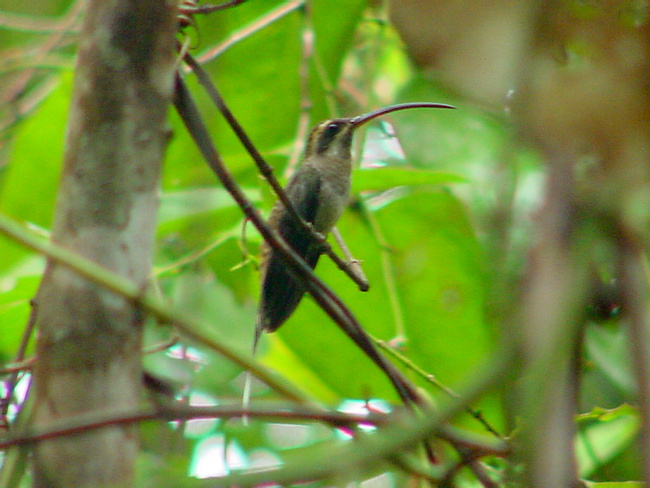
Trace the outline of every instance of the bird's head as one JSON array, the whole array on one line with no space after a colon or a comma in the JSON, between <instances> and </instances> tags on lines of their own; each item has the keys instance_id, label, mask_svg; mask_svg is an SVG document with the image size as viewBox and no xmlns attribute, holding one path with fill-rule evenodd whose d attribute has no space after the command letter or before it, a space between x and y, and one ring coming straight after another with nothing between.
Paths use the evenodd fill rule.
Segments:
<instances>
[{"instance_id":1,"label":"bird's head","mask_svg":"<svg viewBox=\"0 0 650 488\"><path fill-rule=\"evenodd\" d=\"M313 128L309 137L305 154L306 159L313 156L341 158L346 159L350 157L352 138L354 131L367 122L389 113L402 110L418 108L438 108L455 109L452 105L428 102L414 102L388 106L359 116L348 118L339 118L323 121Z\"/></svg>"}]
</instances>

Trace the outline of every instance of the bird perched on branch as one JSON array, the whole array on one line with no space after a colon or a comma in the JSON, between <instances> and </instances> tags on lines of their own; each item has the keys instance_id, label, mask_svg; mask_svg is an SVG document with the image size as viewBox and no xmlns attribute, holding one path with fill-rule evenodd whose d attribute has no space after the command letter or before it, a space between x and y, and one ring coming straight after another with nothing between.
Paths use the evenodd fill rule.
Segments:
<instances>
[{"instance_id":1,"label":"bird perched on branch","mask_svg":"<svg viewBox=\"0 0 650 488\"><path fill-rule=\"evenodd\" d=\"M281 200L276 203L269 218L269 224L307 265L314 269L323 250L323 244L312 231L326 237L341 216L348 203L352 165L351 148L354 131L365 123L378 117L395 111L418 108L455 108L450 105L426 102L418 102L388 106L366 114L350 118L339 118L321 122L312 130L308 140L303 163L295 173L285 188L285 192L297 213L309 226L302 225L285 207ZM265 242L262 248L261 283L261 294L253 350L263 332L272 332L278 329L296 309L306 290L304 283L290 267L283 257Z\"/></svg>"}]
</instances>

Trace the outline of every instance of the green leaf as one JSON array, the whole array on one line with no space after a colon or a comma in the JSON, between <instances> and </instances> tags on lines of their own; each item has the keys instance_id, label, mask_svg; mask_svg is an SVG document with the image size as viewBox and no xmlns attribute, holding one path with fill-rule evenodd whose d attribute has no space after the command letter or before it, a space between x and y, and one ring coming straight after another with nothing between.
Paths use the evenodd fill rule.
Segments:
<instances>
[{"instance_id":1,"label":"green leaf","mask_svg":"<svg viewBox=\"0 0 650 488\"><path fill-rule=\"evenodd\" d=\"M192 271L181 273L172 283L171 296L175 305L191 312L193 316L211 324L213 329L221 339L238 348L244 350L250 347L254 322L254 312L250 306L243 306L236 300L232 290L220 283L208 271ZM204 368L197 372L193 378L194 386L200 389L206 385L220 385L223 389L242 369L220 355L205 350L204 354L210 367ZM219 371L218 375L213 375L214 371Z\"/></svg>"},{"instance_id":2,"label":"green leaf","mask_svg":"<svg viewBox=\"0 0 650 488\"><path fill-rule=\"evenodd\" d=\"M159 222L164 223L170 221L186 218L191 215L209 212L222 209L235 207L236 205L229 193L224 190L215 186L211 188L192 188L181 191L167 192L163 194L159 211Z\"/></svg>"},{"instance_id":3,"label":"green leaf","mask_svg":"<svg viewBox=\"0 0 650 488\"><path fill-rule=\"evenodd\" d=\"M631 372L631 368L629 348L629 338L622 328L616 329L600 326L588 327L585 340L587 353L589 357L608 379L622 391L628 394L634 394L636 387L633 374Z\"/></svg>"},{"instance_id":4,"label":"green leaf","mask_svg":"<svg viewBox=\"0 0 650 488\"><path fill-rule=\"evenodd\" d=\"M236 32L248 34L224 53L205 65L233 113L263 155L280 154L284 157L278 162L283 165L295 138L300 112L301 97L308 96L312 105L313 123L333 115L327 110L326 95L337 82L343 60L349 49L366 0L338 0L334 2L322 0L311 3L315 39L310 40L314 55L310 67L310 92L306 93L301 87L302 36L308 25L303 8L298 8L281 17L271 20L270 14L287 5L286 1L274 0L261 2L246 2L238 7L219 12L207 18L199 19L200 45L194 54L199 57ZM188 74L187 78L221 154L229 167L235 174L245 176L243 182L252 183L258 181L250 157L243 152L241 145L200 86L195 83L193 75ZM197 185L215 180L203 167L197 152L174 115L175 137L169 147L170 164L165 176L167 186L189 181ZM254 32L253 26L262 27ZM336 16L330 14L336 8Z\"/></svg>"},{"instance_id":5,"label":"green leaf","mask_svg":"<svg viewBox=\"0 0 650 488\"><path fill-rule=\"evenodd\" d=\"M613 411L607 411L605 416L601 410L594 412L598 419L581 428L576 439L576 454L578 462L580 477L587 477L625 450L629 448L630 444L634 441L638 433L640 422L638 414L627 406Z\"/></svg>"},{"instance_id":6,"label":"green leaf","mask_svg":"<svg viewBox=\"0 0 650 488\"><path fill-rule=\"evenodd\" d=\"M14 281L10 286L7 279L1 281L6 288L0 295L0 330L3 332L0 335L0 360L5 361L9 360L14 356L21 341L31 310L31 301L34 297L40 280L40 276L30 276L21 278Z\"/></svg>"},{"instance_id":7,"label":"green leaf","mask_svg":"<svg viewBox=\"0 0 650 488\"><path fill-rule=\"evenodd\" d=\"M406 355L450 386L457 385L471 376L474 367L478 367L490 348L491 338L483 318L484 287L480 251L462 206L454 197L444 192L415 193L395 202L376 213L386 237L388 252L359 215L351 212L344 216L339 227L356 258L360 259L371 284L370 292L362 293L325 257L318 266L317 272L351 308L364 328L378 338L390 340L399 333L389 291L385 281L386 273L394 272L406 338ZM308 371L316 371L329 388L343 397L397 399L393 389L384 376L310 299L305 298L293 316L277 333L296 358L300 358ZM290 367L277 366L290 374ZM274 355L275 361L282 361L281 355Z\"/></svg>"},{"instance_id":8,"label":"green leaf","mask_svg":"<svg viewBox=\"0 0 650 488\"><path fill-rule=\"evenodd\" d=\"M591 488L644 488L644 483L640 482L629 481L611 482L594 482L584 481L585 485Z\"/></svg>"},{"instance_id":9,"label":"green leaf","mask_svg":"<svg viewBox=\"0 0 650 488\"><path fill-rule=\"evenodd\" d=\"M313 396L322 402L329 405L334 405L341 400L340 395L335 391L324 381L320 371L312 369L295 351L290 348L276 335L272 335L267 339L271 343L271 347L264 348L268 351L260 358L262 363L274 369L284 376L291 379L294 384L299 385L305 390L310 392Z\"/></svg>"},{"instance_id":10,"label":"green leaf","mask_svg":"<svg viewBox=\"0 0 650 488\"><path fill-rule=\"evenodd\" d=\"M27 120L19 126L13 143L11 165L3 179L0 197L0 209L12 217L32 222L41 226L50 226L63 157L63 147L72 87L72 75L61 76L61 82L58 88L48 96L40 108Z\"/></svg>"},{"instance_id":11,"label":"green leaf","mask_svg":"<svg viewBox=\"0 0 650 488\"><path fill-rule=\"evenodd\" d=\"M395 126L409 160L420 167L431 167L433 162L438 169L451 170L458 172L473 180L479 180L485 176L487 171L493 170L497 164L502 164L504 145L510 136L503 122L496 117L475 111L455 102L453 98L424 76L415 76L402 90L399 96L399 102L419 100L427 100L457 105L457 110L413 110L401 117L395 119Z\"/></svg>"},{"instance_id":12,"label":"green leaf","mask_svg":"<svg viewBox=\"0 0 650 488\"><path fill-rule=\"evenodd\" d=\"M72 86L72 75L63 75L59 86L30 117L18 127L12 146L11 163L3 177L0 192L0 211L18 220L32 223L47 228L51 223L63 156L63 147ZM0 236L0 270L16 269L25 264L21 261L30 255L29 251L10 240Z\"/></svg>"},{"instance_id":13,"label":"green leaf","mask_svg":"<svg viewBox=\"0 0 650 488\"><path fill-rule=\"evenodd\" d=\"M372 190L376 191L380 191L399 186L432 185L442 185L454 183L466 183L467 179L460 175L446 172L428 171L397 168L374 168L372 169L360 169L353 172L352 183L352 189L353 193Z\"/></svg>"}]
</instances>

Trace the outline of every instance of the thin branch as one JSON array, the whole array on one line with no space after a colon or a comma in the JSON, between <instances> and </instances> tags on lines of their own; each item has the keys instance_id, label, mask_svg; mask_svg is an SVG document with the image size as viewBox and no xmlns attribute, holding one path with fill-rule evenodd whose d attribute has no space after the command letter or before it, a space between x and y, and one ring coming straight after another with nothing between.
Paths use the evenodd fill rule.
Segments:
<instances>
[{"instance_id":1,"label":"thin branch","mask_svg":"<svg viewBox=\"0 0 650 488\"><path fill-rule=\"evenodd\" d=\"M5 383L5 387L6 395L2 399L2 403L0 415L3 419L6 418L11 401L20 373L26 369L32 367L33 363L33 358L25 360L25 354L30 340L34 331L37 313L36 312L36 305L32 300L30 314L19 345L18 350L14 358L14 363L6 367L4 371L0 371L0 374L6 374L11 373L10 378Z\"/></svg>"},{"instance_id":2,"label":"thin branch","mask_svg":"<svg viewBox=\"0 0 650 488\"><path fill-rule=\"evenodd\" d=\"M317 239L317 237L309 225L301 218L284 192L282 187L273 174L273 170L264 159L235 117L212 81L209 75L197 61L189 53L185 53L184 60L192 70L208 93L213 102L222 114L256 164L264 178L268 181L274 191L285 206L292 217L297 222L301 224L304 230L312 233L314 238Z\"/></svg>"},{"instance_id":3,"label":"thin branch","mask_svg":"<svg viewBox=\"0 0 650 488\"><path fill-rule=\"evenodd\" d=\"M73 4L60 22L57 29L41 44L33 57L32 62L37 65L41 64L49 54L53 50L61 43L66 35L69 34L75 23L80 20L82 12L86 5L86 2L79 0ZM36 68L26 69L9 87L4 90L3 99L10 101L17 99L25 90L25 88L32 79L36 70Z\"/></svg>"},{"instance_id":4,"label":"thin branch","mask_svg":"<svg viewBox=\"0 0 650 488\"><path fill-rule=\"evenodd\" d=\"M13 373L18 373L30 370L34 367L35 357L30 357L30 358L17 362L13 362L6 365L2 368L0 368L0 375L5 375ZM10 403L8 400L13 393L13 388L15 387L15 383L5 387L7 394L3 400L3 407L5 406L5 402ZM1 415L6 415L6 411L3 411Z\"/></svg>"},{"instance_id":5,"label":"thin branch","mask_svg":"<svg viewBox=\"0 0 650 488\"><path fill-rule=\"evenodd\" d=\"M411 360L391 347L384 341L371 336L375 344L380 348L396 359L406 367L415 373L427 382L435 386L452 398L459 399L460 395L442 383L432 374L426 371ZM496 437L502 439L503 437L487 420L480 411L474 409L470 406L465 410L480 423L485 429Z\"/></svg>"},{"instance_id":6,"label":"thin branch","mask_svg":"<svg viewBox=\"0 0 650 488\"><path fill-rule=\"evenodd\" d=\"M364 217L368 220L372 231L380 248L381 265L384 279L395 323L396 336L398 340L407 340L405 331L404 316L397 288L394 268L388 251L389 247L374 213L369 209L367 204L361 200L361 206Z\"/></svg>"},{"instance_id":7,"label":"thin branch","mask_svg":"<svg viewBox=\"0 0 650 488\"><path fill-rule=\"evenodd\" d=\"M487 456L491 456L504 457L512 452L512 447L509 441L505 439L488 437L483 434L477 434L471 431L462 430L451 425L443 425L437 434L439 438L461 446L472 454L476 458ZM463 398L459 395L458 400Z\"/></svg>"},{"instance_id":8,"label":"thin branch","mask_svg":"<svg viewBox=\"0 0 650 488\"><path fill-rule=\"evenodd\" d=\"M440 482L444 477L446 471L443 464L431 464L424 465L415 455L399 452L390 457L390 461L398 468L410 476L429 483L429 486L440 486ZM419 486L428 486L426 485L416 485Z\"/></svg>"},{"instance_id":9,"label":"thin branch","mask_svg":"<svg viewBox=\"0 0 650 488\"><path fill-rule=\"evenodd\" d=\"M218 337L216 331L207 325L167 305L152 292L143 290L130 281L88 259L51 242L47 242L27 231L20 225L0 212L0 233L46 256L51 260L65 265L82 276L131 301L164 322L173 323L176 328L189 338L205 345L221 354L235 363L248 370L272 388L292 400L301 403L312 403L305 395L276 374L250 358L250 354L230 346L226 340Z\"/></svg>"},{"instance_id":10,"label":"thin branch","mask_svg":"<svg viewBox=\"0 0 650 488\"><path fill-rule=\"evenodd\" d=\"M167 265L158 267L154 269L154 274L158 276L195 262L199 260L232 238L232 235L226 234L211 242L206 246L191 253Z\"/></svg>"},{"instance_id":11,"label":"thin branch","mask_svg":"<svg viewBox=\"0 0 650 488\"><path fill-rule=\"evenodd\" d=\"M366 292L369 288L369 282L361 266L360 261L354 258L338 228L335 226L332 230L332 234L347 261L347 265L352 273L354 273L356 277L355 282L357 282L360 290Z\"/></svg>"},{"instance_id":12,"label":"thin branch","mask_svg":"<svg viewBox=\"0 0 650 488\"><path fill-rule=\"evenodd\" d=\"M289 463L271 471L249 471L218 478L203 479L197 486L250 486L274 483L285 485L310 480L339 478L353 472L356 476L360 476L393 457L394 453L404 452L438 432L440 428L487 391L497 385L511 368L516 359L513 348L509 346L498 351L489 359L485 361L485 368L475 376L466 390L461 393L462 399L437 410L427 409L422 416L408 416L402 417L371 434L359 435L355 442L334 446L325 446L321 449L316 448L310 451L310 456L302 457L299 462Z\"/></svg>"},{"instance_id":13,"label":"thin branch","mask_svg":"<svg viewBox=\"0 0 650 488\"><path fill-rule=\"evenodd\" d=\"M76 20L86 4L84 1L78 0L71 4L67 12L60 17L40 17L32 15L25 15L2 11L0 11L0 28L38 33L47 33L70 32L70 19Z\"/></svg>"},{"instance_id":14,"label":"thin branch","mask_svg":"<svg viewBox=\"0 0 650 488\"><path fill-rule=\"evenodd\" d=\"M184 14L189 15L201 14L203 15L210 14L214 12L231 8L237 6L246 2L248 0L231 0L221 4L208 4L198 5L197 3L190 1L185 1L180 4L179 11Z\"/></svg>"},{"instance_id":15,"label":"thin branch","mask_svg":"<svg viewBox=\"0 0 650 488\"><path fill-rule=\"evenodd\" d=\"M379 426L384 425L394 416L390 415L370 413L363 415L298 407L294 404L280 407L276 404L272 406L255 406L249 410L243 410L240 405L194 406L175 404L167 404L145 409L108 412L104 411L92 412L51 423L50 427L16 436L5 436L0 439L0 450L19 445L31 444L38 441L72 435L111 425L122 425L154 420L169 422L205 419L223 419L240 418L244 416L282 420L286 422L301 422L306 420L323 422L336 427L363 424Z\"/></svg>"},{"instance_id":16,"label":"thin branch","mask_svg":"<svg viewBox=\"0 0 650 488\"><path fill-rule=\"evenodd\" d=\"M7 112L0 117L0 136L20 122L23 118L33 110L51 93L60 85L60 77L55 75L51 75L45 77L41 82L19 99L9 100L10 101L0 100L0 105L9 104L13 104Z\"/></svg>"},{"instance_id":17,"label":"thin branch","mask_svg":"<svg viewBox=\"0 0 650 488\"><path fill-rule=\"evenodd\" d=\"M286 3L272 10L267 14L248 26L231 34L227 40L197 57L201 63L206 63L216 58L225 52L233 46L270 25L280 19L298 9L302 8L305 4L305 0L294 0Z\"/></svg>"},{"instance_id":18,"label":"thin branch","mask_svg":"<svg viewBox=\"0 0 650 488\"><path fill-rule=\"evenodd\" d=\"M165 340L151 345L142 349L142 354L145 355L153 354L164 351L174 346L179 343L180 337L176 333L172 333L169 338Z\"/></svg>"},{"instance_id":19,"label":"thin branch","mask_svg":"<svg viewBox=\"0 0 650 488\"><path fill-rule=\"evenodd\" d=\"M441 478L439 485L445 487L454 486L453 481L457 474L464 468L468 466L474 470L475 474L478 472L477 477L482 486L486 488L495 488L499 485L492 481L486 474L482 466L475 460L471 460L471 462L467 462L464 458L454 463L454 465L447 469L446 473Z\"/></svg>"}]
</instances>

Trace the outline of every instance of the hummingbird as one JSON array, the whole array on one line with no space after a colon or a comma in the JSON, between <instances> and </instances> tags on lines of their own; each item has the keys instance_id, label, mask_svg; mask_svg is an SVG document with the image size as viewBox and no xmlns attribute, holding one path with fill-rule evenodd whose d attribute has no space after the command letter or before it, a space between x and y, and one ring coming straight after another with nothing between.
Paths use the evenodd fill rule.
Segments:
<instances>
[{"instance_id":1,"label":"hummingbird","mask_svg":"<svg viewBox=\"0 0 650 488\"><path fill-rule=\"evenodd\" d=\"M269 217L269 226L314 270L323 251L323 245L309 228L325 238L344 212L349 200L352 166L351 146L354 132L362 125L378 117L396 111L419 108L439 108L454 109L451 105L428 102L414 102L387 106L356 117L335 119L322 121L312 129L307 142L302 164L290 179L284 190L297 213L309 226L301 225L279 200L274 206ZM261 293L253 348L254 352L262 332L274 332L289 318L298 306L306 290L304 284L290 273L285 262L265 241L262 246L261 274Z\"/></svg>"}]
</instances>

